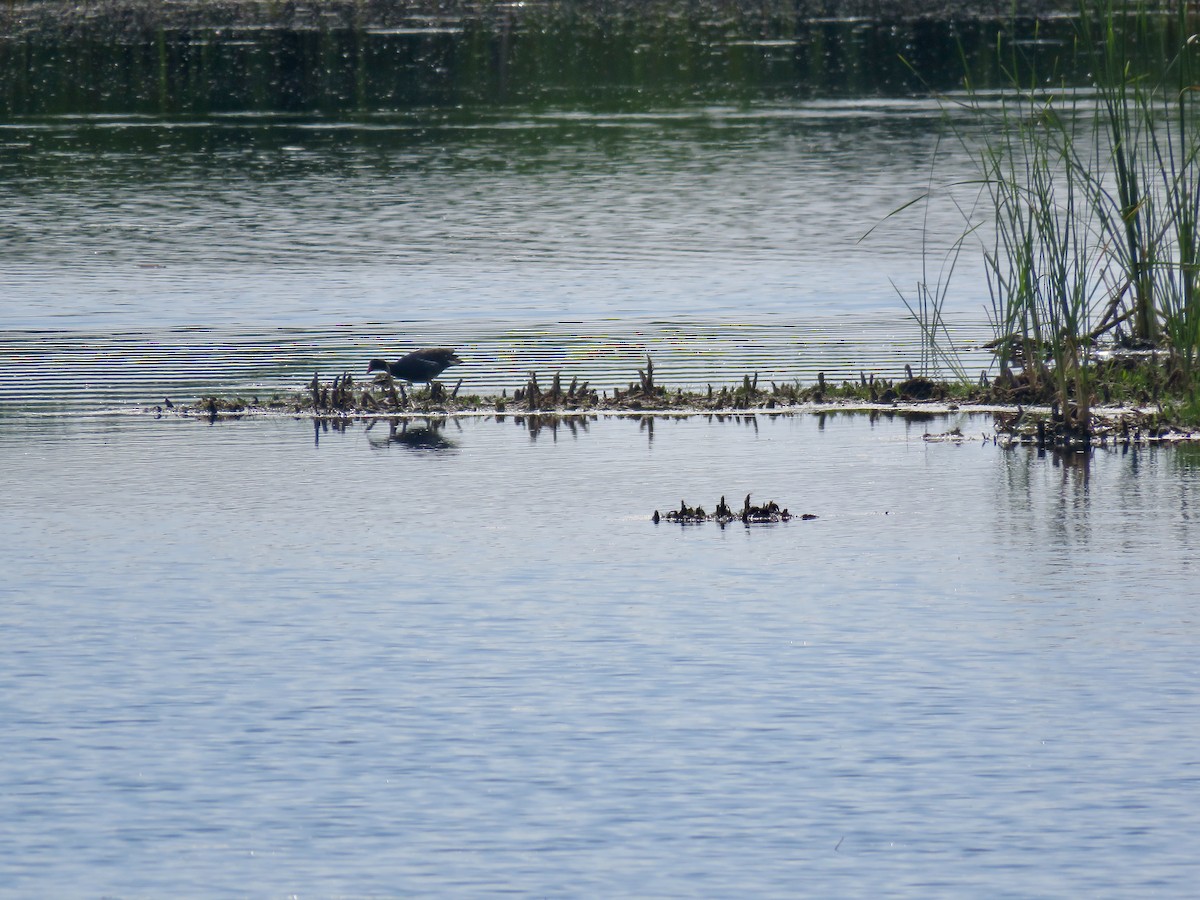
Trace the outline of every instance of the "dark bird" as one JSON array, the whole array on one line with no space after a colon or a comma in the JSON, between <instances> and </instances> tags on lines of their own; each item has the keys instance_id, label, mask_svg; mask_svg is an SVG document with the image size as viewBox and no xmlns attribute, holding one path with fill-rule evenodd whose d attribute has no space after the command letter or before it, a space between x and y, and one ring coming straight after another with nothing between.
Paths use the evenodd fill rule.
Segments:
<instances>
[{"instance_id":1,"label":"dark bird","mask_svg":"<svg viewBox=\"0 0 1200 900\"><path fill-rule=\"evenodd\" d=\"M383 359L377 358L371 360L366 373L379 372L388 372L392 377L410 382L431 382L447 368L462 362L451 348L425 348L410 353L396 361L390 363Z\"/></svg>"}]
</instances>

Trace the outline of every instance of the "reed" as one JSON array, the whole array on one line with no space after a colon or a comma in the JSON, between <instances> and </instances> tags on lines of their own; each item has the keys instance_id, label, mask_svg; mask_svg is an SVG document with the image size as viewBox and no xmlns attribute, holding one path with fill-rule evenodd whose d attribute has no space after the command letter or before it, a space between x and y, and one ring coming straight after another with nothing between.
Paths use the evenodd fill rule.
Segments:
<instances>
[{"instance_id":1,"label":"reed","mask_svg":"<svg viewBox=\"0 0 1200 900\"><path fill-rule=\"evenodd\" d=\"M1177 0L1170 16L1126 0L1088 0L1080 12L1074 43L1044 72L1024 56L1016 40L1001 51L1008 88L997 94L974 90L968 77L964 99L946 100L974 111L979 130L958 129L958 136L976 157L989 221L970 224L991 236L983 247L1000 379L1020 380L1034 396L1059 404L1065 429L1086 433L1094 398L1097 346L1155 348L1173 377L1167 383L1177 396L1196 396L1200 354L1200 131L1197 116L1197 37L1190 34L1186 0ZM939 327L944 296L935 293L931 302L912 310L926 333ZM1091 84L1080 88L1060 73L1082 68L1091 73Z\"/></svg>"}]
</instances>

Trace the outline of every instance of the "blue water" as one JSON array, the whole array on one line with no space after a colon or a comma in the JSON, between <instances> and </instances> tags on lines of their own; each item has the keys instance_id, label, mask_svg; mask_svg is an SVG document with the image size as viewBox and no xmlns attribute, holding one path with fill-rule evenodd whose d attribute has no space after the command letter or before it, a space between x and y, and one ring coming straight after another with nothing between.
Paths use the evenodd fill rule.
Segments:
<instances>
[{"instance_id":1,"label":"blue water","mask_svg":"<svg viewBox=\"0 0 1200 900\"><path fill-rule=\"evenodd\" d=\"M0 423L0 571L0 894L16 897L237 895L1065 897L1190 896L1200 872L1198 782L1194 530L1200 482L1195 453L1165 449L1098 452L1086 466L981 443L926 443L925 431L986 432L987 419L841 416L598 420L571 424L468 418L423 431L424 423L322 430L301 419L201 423L123 414L69 420L30 418ZM651 511L750 492L819 518L761 527L653 526Z\"/></svg>"}]
</instances>

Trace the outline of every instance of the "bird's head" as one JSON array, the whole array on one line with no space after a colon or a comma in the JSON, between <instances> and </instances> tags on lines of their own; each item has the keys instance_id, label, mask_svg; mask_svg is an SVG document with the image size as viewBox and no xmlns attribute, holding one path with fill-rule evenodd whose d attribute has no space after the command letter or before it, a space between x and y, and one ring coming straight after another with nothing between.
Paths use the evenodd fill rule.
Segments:
<instances>
[{"instance_id":1,"label":"bird's head","mask_svg":"<svg viewBox=\"0 0 1200 900\"><path fill-rule=\"evenodd\" d=\"M381 371L385 372L389 371L389 366L386 360L375 358L370 361L367 370L367 374L371 374L372 372Z\"/></svg>"}]
</instances>

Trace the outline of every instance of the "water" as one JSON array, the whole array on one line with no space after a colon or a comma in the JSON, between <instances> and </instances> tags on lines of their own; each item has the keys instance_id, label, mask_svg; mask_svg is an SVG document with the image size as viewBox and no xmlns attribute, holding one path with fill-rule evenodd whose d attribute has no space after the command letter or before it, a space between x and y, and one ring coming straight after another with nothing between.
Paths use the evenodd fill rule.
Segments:
<instances>
[{"instance_id":1,"label":"water","mask_svg":"<svg viewBox=\"0 0 1200 900\"><path fill-rule=\"evenodd\" d=\"M1197 802L1193 527L1200 480L1189 450L1102 451L1085 467L979 444L925 443L925 430L983 431L986 420L792 416L737 419L608 419L534 430L521 420L461 419L422 441L390 440L386 423L318 431L303 419L218 423L105 416L67 422L35 418L0 429L6 515L0 523L3 730L0 883L9 896L202 894L677 895L1000 896L1189 896L1196 877ZM750 492L820 518L765 527L653 526L650 511Z\"/></svg>"},{"instance_id":2,"label":"water","mask_svg":"<svg viewBox=\"0 0 1200 900\"><path fill-rule=\"evenodd\" d=\"M969 205L969 156L941 134L942 110L898 73L897 54L931 63L989 43L995 32L843 23L793 31L704 20L678 33L660 23L607 32L589 19L572 30L381 20L353 30L227 31L194 23L143 36L21 32L0 40L0 327L0 896L361 895L1071 897L1190 896L1197 874L1194 516L1198 468L1191 448L1110 450L1067 460L982 444L988 418L812 415L325 423L283 418L204 423L152 413L155 405L214 393L270 396L424 343L458 346L465 393L512 390L534 370L607 388L627 383L652 352L659 383L680 387L896 374L923 362L921 342L895 294L936 273L963 220L947 193ZM760 528L652 526L652 511L752 494L819 518ZM978 257L963 255L950 297L951 333L971 371L987 366L986 287ZM934 171L941 203L886 217L928 188ZM961 446L922 439L956 426L971 439Z\"/></svg>"},{"instance_id":3,"label":"water","mask_svg":"<svg viewBox=\"0 0 1200 900\"><path fill-rule=\"evenodd\" d=\"M496 92L495 53L525 61L558 56L563 30L519 31L509 43L477 43L455 23L449 33L401 32L327 36L366 49L371 62L365 93L327 93L360 51L320 51L318 36L214 33L198 44L190 31L75 45L70 38L17 37L0 47L0 67L10 66L9 116L0 124L0 409L75 406L66 382L85 383L87 408L217 393L269 393L298 389L313 373L360 372L369 358L441 341L461 347L465 389L488 393L522 385L531 369L559 370L605 388L626 384L650 351L673 387L738 383L746 373L781 382L897 375L922 363L921 338L897 294L936 274L963 219L950 203L888 220L888 214L927 190L942 127L942 107L881 67L868 87L847 76L920 43L907 27L875 31L847 23L823 25L794 45L859 61L830 68L825 82L809 58L743 34L697 32L726 58L672 48L717 70L605 69L603 79L581 80L557 66L505 69L505 91ZM960 265L953 333L972 371L988 367L987 293L978 256ZM965 152L946 141L936 158L945 185L975 172ZM653 36L616 30L610 38L636 59ZM80 85L61 76L65 58L86 59L90 78ZM179 53L178 68L137 68Z\"/></svg>"},{"instance_id":4,"label":"water","mask_svg":"<svg viewBox=\"0 0 1200 900\"><path fill-rule=\"evenodd\" d=\"M13 325L34 327L49 321L80 328L215 324L312 326L327 323L501 317L529 320L692 315L798 316L864 311L904 315L888 277L908 288L920 275L920 217L877 230L873 241L858 243L867 231L926 188L941 113L936 101L855 101L744 109L706 107L633 115L507 110L478 113L462 123L429 124L430 113L299 123L268 116L178 123L124 118L38 120L10 126L4 167Z\"/></svg>"},{"instance_id":5,"label":"water","mask_svg":"<svg viewBox=\"0 0 1200 900\"><path fill-rule=\"evenodd\" d=\"M884 222L889 212L924 191L941 115L933 101L859 101L737 109L689 108L656 115L477 113L466 126L417 125L420 116L382 115L367 121L292 122L269 116L195 121L53 118L10 123L0 158L0 235L4 236L4 305L0 316L0 405L61 405L79 398L63 386L86 384L87 406L227 392L265 393L299 389L317 371L360 373L367 359L436 342L460 347L467 391L490 393L523 385L531 370L558 371L605 388L628 383L649 352L674 388L739 383L746 373L782 383L896 374L921 363L921 335L895 292L921 279L926 225L918 214ZM988 367L985 281L977 263L962 263L953 333L972 372ZM928 232L933 266L935 234L958 233L958 213L946 203Z\"/></svg>"}]
</instances>

